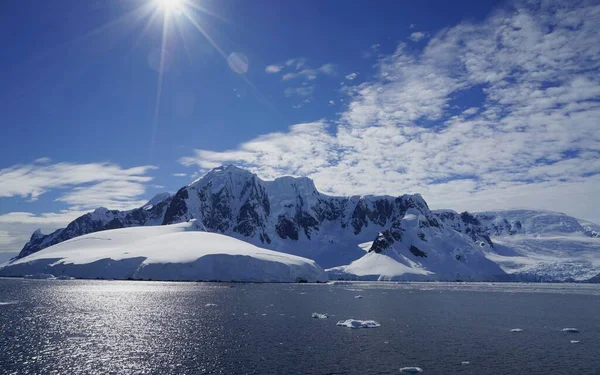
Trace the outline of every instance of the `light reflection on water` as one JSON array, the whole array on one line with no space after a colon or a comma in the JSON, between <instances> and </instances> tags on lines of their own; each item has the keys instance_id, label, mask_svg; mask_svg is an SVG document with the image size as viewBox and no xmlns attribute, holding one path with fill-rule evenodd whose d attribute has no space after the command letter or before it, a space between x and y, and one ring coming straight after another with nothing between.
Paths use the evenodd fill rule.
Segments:
<instances>
[{"instance_id":1,"label":"light reflection on water","mask_svg":"<svg viewBox=\"0 0 600 375\"><path fill-rule=\"evenodd\" d=\"M0 279L0 374L80 374L101 373L178 374L182 373L265 374L326 374L397 374L399 367L417 365L432 374L493 374L514 372L531 374L560 373L598 374L600 367L600 300L597 286L576 286L504 285L433 283L427 284L277 285L95 281L61 281ZM355 330L335 327L336 321L349 318L374 319L383 325L379 328ZM565 334L559 329L573 325L581 330L581 334ZM311 319L314 311L331 314L329 319ZM518 336L508 332L513 327L525 328ZM364 299L354 299L358 289ZM580 343L575 346L569 342L575 337ZM469 366L462 365L462 361L471 361Z\"/></svg>"}]
</instances>

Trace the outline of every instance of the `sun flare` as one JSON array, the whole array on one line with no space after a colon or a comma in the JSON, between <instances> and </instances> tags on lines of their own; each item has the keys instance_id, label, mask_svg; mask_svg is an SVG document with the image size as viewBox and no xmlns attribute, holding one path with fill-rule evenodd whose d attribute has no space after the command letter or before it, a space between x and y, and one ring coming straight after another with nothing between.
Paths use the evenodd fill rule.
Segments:
<instances>
[{"instance_id":1,"label":"sun flare","mask_svg":"<svg viewBox=\"0 0 600 375\"><path fill-rule=\"evenodd\" d=\"M185 0L156 0L157 5L161 8L166 12L169 13L181 10L184 4Z\"/></svg>"}]
</instances>

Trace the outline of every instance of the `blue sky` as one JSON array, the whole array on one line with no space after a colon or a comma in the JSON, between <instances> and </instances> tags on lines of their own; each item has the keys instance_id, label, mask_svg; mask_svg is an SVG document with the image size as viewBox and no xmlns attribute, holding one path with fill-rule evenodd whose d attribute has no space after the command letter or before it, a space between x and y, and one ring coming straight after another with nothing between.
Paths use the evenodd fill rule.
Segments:
<instances>
[{"instance_id":1,"label":"blue sky","mask_svg":"<svg viewBox=\"0 0 600 375\"><path fill-rule=\"evenodd\" d=\"M311 176L320 190L335 194L383 194L422 193L432 207L477 210L514 207L553 209L598 222L600 207L599 65L600 9L599 2L532 2L360 1L191 1L168 14L165 34L165 9L152 0L59 1L6 1L0 3L0 36L4 52L0 60L2 145L0 149L0 252L18 250L36 226L46 231L63 226L76 216L100 205L121 209L133 208L160 191L173 191L222 162L241 165L268 179L285 174Z\"/></svg>"}]
</instances>

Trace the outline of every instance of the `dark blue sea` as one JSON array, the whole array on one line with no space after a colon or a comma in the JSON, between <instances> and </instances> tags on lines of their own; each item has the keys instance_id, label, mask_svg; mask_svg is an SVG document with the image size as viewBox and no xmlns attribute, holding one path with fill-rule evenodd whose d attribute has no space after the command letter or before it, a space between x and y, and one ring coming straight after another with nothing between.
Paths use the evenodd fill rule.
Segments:
<instances>
[{"instance_id":1,"label":"dark blue sea","mask_svg":"<svg viewBox=\"0 0 600 375\"><path fill-rule=\"evenodd\" d=\"M0 279L0 374L399 374L400 367L419 366L425 374L600 374L600 286L563 284L363 283L348 285L183 283L118 281L77 281ZM335 322L349 318L377 320L381 327L353 329L337 326ZM311 319L312 312L330 314L328 319ZM579 333L562 332L562 328L578 328ZM523 332L510 332L520 327Z\"/></svg>"}]
</instances>

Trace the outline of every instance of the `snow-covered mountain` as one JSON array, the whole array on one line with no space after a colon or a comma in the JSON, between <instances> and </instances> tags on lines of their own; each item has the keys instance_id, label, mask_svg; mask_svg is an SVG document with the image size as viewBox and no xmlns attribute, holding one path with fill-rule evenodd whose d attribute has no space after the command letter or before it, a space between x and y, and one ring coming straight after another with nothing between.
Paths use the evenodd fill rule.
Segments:
<instances>
[{"instance_id":1,"label":"snow-covered mountain","mask_svg":"<svg viewBox=\"0 0 600 375\"><path fill-rule=\"evenodd\" d=\"M15 261L0 268L0 276L47 275L87 278L134 279L138 280L239 281L266 282L327 281L327 275L314 261L307 259L260 248L239 240L219 234L200 231L195 220L172 225L113 229L85 235L62 242Z\"/></svg>"},{"instance_id":2,"label":"snow-covered mountain","mask_svg":"<svg viewBox=\"0 0 600 375\"><path fill-rule=\"evenodd\" d=\"M123 212L100 209L79 218L65 228L48 235L35 232L20 254L19 259L49 246L83 234L114 228L174 224L196 219L201 230L224 234L264 248L313 259L336 277L379 279L493 279L519 278L582 279L600 273L595 260L600 245L592 223L583 226L575 219L563 214L521 210L460 214L450 210L431 211L421 195L337 197L320 193L309 178L280 177L272 181L264 181L248 171L231 166L215 168L203 177L182 188L174 195L158 195L141 208Z\"/></svg>"}]
</instances>

